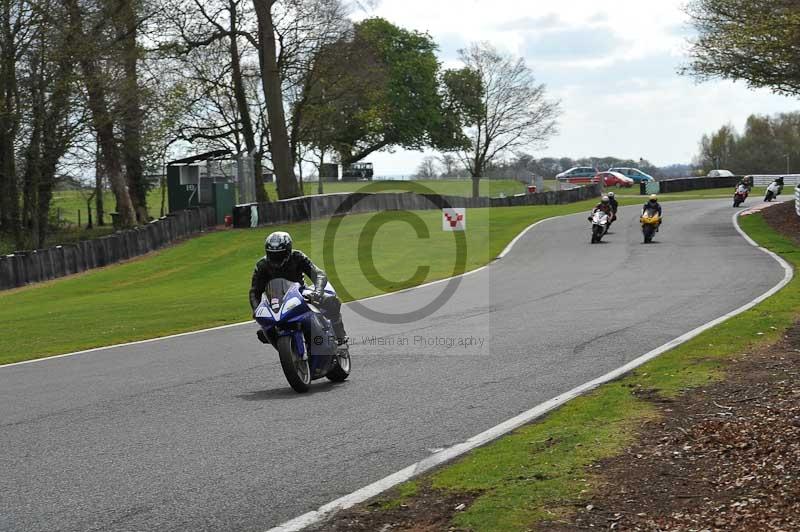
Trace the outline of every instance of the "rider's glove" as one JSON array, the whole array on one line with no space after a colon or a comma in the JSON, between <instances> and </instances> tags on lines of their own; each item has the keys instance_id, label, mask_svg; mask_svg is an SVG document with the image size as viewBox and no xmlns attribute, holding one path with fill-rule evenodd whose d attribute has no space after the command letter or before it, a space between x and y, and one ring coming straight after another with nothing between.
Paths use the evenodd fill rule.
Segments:
<instances>
[{"instance_id":1,"label":"rider's glove","mask_svg":"<svg viewBox=\"0 0 800 532\"><path fill-rule=\"evenodd\" d=\"M322 299L323 295L322 291L317 290L313 290L308 296L309 300L315 303L319 303Z\"/></svg>"}]
</instances>

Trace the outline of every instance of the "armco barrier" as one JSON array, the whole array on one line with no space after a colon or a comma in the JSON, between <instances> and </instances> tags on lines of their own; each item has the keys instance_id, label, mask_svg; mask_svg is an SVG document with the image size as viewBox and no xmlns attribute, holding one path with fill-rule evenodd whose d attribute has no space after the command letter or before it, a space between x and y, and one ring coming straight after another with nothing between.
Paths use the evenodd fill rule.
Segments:
<instances>
[{"instance_id":1,"label":"armco barrier","mask_svg":"<svg viewBox=\"0 0 800 532\"><path fill-rule=\"evenodd\" d=\"M686 178L663 180L659 181L660 192L665 193L680 192L704 189L727 188L733 189L741 181L741 177L736 176L734 177L719 177L715 178L711 177Z\"/></svg>"},{"instance_id":2,"label":"armco barrier","mask_svg":"<svg viewBox=\"0 0 800 532\"><path fill-rule=\"evenodd\" d=\"M202 207L173 213L140 227L128 230L119 231L107 236L70 245L57 246L50 248L31 251L16 252L10 255L0 256L0 291L65 276L104 266L145 254L163 247L174 241L202 232L215 225L215 210L210 207Z\"/></svg>"},{"instance_id":3,"label":"armco barrier","mask_svg":"<svg viewBox=\"0 0 800 532\"><path fill-rule=\"evenodd\" d=\"M461 208L477 208L523 206L528 205L551 205L572 203L600 196L601 190L599 184L570 190L554 191L530 194L523 194L502 198L470 198L455 196L423 195L410 192L390 193L341 193L302 197L268 203L237 205L233 211L234 226L240 228L301 222L344 214L365 213L392 210L423 210L440 209L444 207Z\"/></svg>"}]
</instances>

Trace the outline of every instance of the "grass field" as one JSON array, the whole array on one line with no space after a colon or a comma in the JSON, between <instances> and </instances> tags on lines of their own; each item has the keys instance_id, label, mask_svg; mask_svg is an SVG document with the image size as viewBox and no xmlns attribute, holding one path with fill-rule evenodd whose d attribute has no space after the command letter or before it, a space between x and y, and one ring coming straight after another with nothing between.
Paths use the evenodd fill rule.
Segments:
<instances>
[{"instance_id":1,"label":"grass field","mask_svg":"<svg viewBox=\"0 0 800 532\"><path fill-rule=\"evenodd\" d=\"M72 190L60 190L54 192L51 207L51 212L55 215L60 208L61 219L71 224L77 224L78 218L78 211L80 211L81 220L81 224L86 225L88 218L88 214L86 200L88 193L84 191ZM160 213L161 199L161 188L152 189L148 194L148 206L151 216L158 217ZM107 213L116 212L116 199L111 191L104 192L104 209L106 213L106 224L112 223ZM92 199L92 208L93 218L95 215L95 203Z\"/></svg>"},{"instance_id":2,"label":"grass field","mask_svg":"<svg viewBox=\"0 0 800 532\"><path fill-rule=\"evenodd\" d=\"M275 228L259 230L225 230L194 239L138 260L47 283L0 293L0 321L4 326L4 334L0 336L0 364L122 342L148 338L246 320L250 317L247 295L253 264L263 253L263 240L266 232ZM356 298L397 290L454 274L456 246L453 234L442 232L439 211L421 211L401 216L396 213L354 216L343 219L333 243L335 271L323 258L322 244L328 224L326 220L280 227L292 233L298 249L304 250L329 273L333 282ZM468 271L489 263L523 228L546 217L588 210L593 201L569 205L470 210L469 215L464 269ZM422 222L421 237L402 219L410 216ZM363 237L367 221L374 229L374 241ZM416 271L420 265L429 268L423 275ZM381 282L376 273L387 280Z\"/></svg>"},{"instance_id":3,"label":"grass field","mask_svg":"<svg viewBox=\"0 0 800 532\"><path fill-rule=\"evenodd\" d=\"M726 364L734 357L778 340L800 315L800 277L796 276L790 284L776 295L752 309L700 335L679 347L642 366L625 378L606 384L590 394L576 399L542 419L474 452L433 474L400 486L398 490L380 501L378 507L391 508L414 496L421 484L452 493L480 494L470 506L455 516L453 526L481 532L531 530L540 521L553 520L574 510L573 502L582 501L582 494L602 486L597 471L590 466L599 460L616 455L633 439L642 421L656 414L648 399L637 396L636 391L645 390L666 398L676 397L683 390L724 378ZM778 253L797 268L800 264L800 248L771 229L759 214L741 219L741 227L761 245Z\"/></svg>"}]
</instances>

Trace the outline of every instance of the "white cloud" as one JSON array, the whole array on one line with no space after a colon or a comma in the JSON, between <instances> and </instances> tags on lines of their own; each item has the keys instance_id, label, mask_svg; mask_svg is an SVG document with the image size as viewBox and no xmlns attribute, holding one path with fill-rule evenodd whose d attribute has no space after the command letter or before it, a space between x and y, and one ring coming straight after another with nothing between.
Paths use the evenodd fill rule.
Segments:
<instances>
[{"instance_id":1,"label":"white cloud","mask_svg":"<svg viewBox=\"0 0 800 532\"><path fill-rule=\"evenodd\" d=\"M655 2L636 0L539 0L533 3L514 0L383 0L374 13L402 26L428 32L439 42L442 61L453 66L458 48L472 41L487 40L500 48L525 57L541 81L547 84L552 95L561 99L564 113L560 122L560 133L540 155L567 156L612 155L637 159L643 157L660 164L689 161L695 153L700 136L729 121L741 128L748 114L781 112L799 109L798 100L774 95L765 90L751 91L743 85L723 81L698 85L692 80L678 75L677 70L685 61L686 37L692 34L682 8L686 0L661 0ZM370 157L381 173L411 174L424 154L398 151L393 154L376 154Z\"/></svg>"}]
</instances>

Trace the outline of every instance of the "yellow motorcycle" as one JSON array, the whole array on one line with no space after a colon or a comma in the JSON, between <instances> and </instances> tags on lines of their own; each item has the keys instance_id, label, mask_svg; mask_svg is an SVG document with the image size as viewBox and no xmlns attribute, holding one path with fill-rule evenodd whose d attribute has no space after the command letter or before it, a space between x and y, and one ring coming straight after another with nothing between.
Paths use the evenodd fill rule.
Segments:
<instances>
[{"instance_id":1,"label":"yellow motorcycle","mask_svg":"<svg viewBox=\"0 0 800 532\"><path fill-rule=\"evenodd\" d=\"M661 222L661 216L656 210L646 210L643 214L640 219L645 244L651 243L656 232Z\"/></svg>"}]
</instances>

